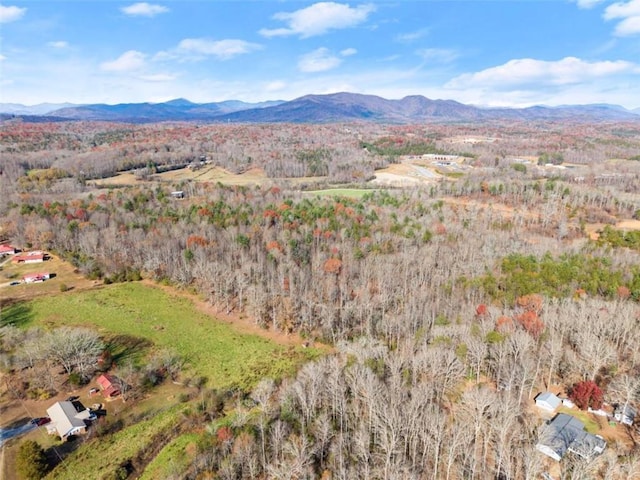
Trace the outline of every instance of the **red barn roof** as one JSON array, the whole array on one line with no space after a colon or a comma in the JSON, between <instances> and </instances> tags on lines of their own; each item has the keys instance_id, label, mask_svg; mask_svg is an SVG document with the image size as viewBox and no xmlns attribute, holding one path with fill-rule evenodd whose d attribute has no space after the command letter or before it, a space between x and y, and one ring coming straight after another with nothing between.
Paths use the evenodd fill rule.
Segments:
<instances>
[{"instance_id":1,"label":"red barn roof","mask_svg":"<svg viewBox=\"0 0 640 480\"><path fill-rule=\"evenodd\" d=\"M97 382L100 387L102 391L103 396L106 398L117 396L121 393L119 388L113 383L118 382L116 378L108 374L103 374L98 377Z\"/></svg>"}]
</instances>

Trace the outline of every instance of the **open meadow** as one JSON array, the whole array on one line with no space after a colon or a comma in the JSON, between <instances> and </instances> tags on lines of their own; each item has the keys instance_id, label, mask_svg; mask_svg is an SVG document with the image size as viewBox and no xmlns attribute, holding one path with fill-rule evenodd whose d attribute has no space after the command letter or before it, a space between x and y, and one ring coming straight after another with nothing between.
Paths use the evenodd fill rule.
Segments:
<instances>
[{"instance_id":1,"label":"open meadow","mask_svg":"<svg viewBox=\"0 0 640 480\"><path fill-rule=\"evenodd\" d=\"M14 304L2 311L2 324L17 324L24 328L38 326L49 329L62 326L80 326L94 328L106 339L125 337L144 340L147 351L127 350L119 355L119 361L124 362L128 355L138 362L154 350L165 349L171 350L186 362L186 373L206 377L210 386L218 388L249 388L263 377L279 377L292 374L299 363L307 358L311 351L281 346L255 335L248 335L199 311L189 300L178 295L172 295L165 290L137 282L101 286L90 290L42 296L27 302Z\"/></svg>"}]
</instances>

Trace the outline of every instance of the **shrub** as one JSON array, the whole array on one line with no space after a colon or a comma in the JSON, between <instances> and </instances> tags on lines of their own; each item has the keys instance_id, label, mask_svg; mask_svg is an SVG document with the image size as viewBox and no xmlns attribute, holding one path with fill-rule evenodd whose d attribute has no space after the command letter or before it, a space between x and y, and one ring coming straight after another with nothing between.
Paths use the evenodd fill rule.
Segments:
<instances>
[{"instance_id":1,"label":"shrub","mask_svg":"<svg viewBox=\"0 0 640 480\"><path fill-rule=\"evenodd\" d=\"M48 465L44 451L40 445L37 442L29 440L21 444L16 459L16 468L21 477L27 480L31 480L40 479L44 477L48 469Z\"/></svg>"}]
</instances>

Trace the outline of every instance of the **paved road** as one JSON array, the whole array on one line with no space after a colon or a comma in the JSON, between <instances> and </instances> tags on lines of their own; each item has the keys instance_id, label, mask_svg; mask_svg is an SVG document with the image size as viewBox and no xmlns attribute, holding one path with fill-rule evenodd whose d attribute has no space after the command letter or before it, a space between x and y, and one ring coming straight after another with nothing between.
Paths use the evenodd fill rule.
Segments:
<instances>
[{"instance_id":1,"label":"paved road","mask_svg":"<svg viewBox=\"0 0 640 480\"><path fill-rule=\"evenodd\" d=\"M10 439L19 436L32 430L38 427L36 425L28 422L24 425L16 428L6 429L0 428L0 446L4 445L5 442Z\"/></svg>"}]
</instances>

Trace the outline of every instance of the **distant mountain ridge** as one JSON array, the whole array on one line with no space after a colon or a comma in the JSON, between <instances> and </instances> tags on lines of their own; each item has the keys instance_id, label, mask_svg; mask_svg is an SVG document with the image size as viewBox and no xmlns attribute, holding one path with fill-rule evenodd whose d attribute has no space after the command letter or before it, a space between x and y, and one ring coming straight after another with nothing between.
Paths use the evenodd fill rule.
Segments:
<instances>
[{"instance_id":1,"label":"distant mountain ridge","mask_svg":"<svg viewBox=\"0 0 640 480\"><path fill-rule=\"evenodd\" d=\"M133 103L110 105L103 104L81 105L68 105L39 114L32 109L47 110L44 106L26 107L14 104L0 104L0 111L4 119L13 115L42 115L52 121L68 120L109 121L140 123L171 121L239 122L256 123L319 123L361 121L403 124L421 122L474 122L488 120L519 120L630 121L640 120L639 111L629 111L618 105L595 104L590 105L536 106L525 108L496 108L467 105L453 100L432 100L420 95L408 96L398 100L391 100L376 96L344 92L324 95L308 95L289 101L272 101L257 103L248 103L234 100L200 104L181 98L161 103Z\"/></svg>"}]
</instances>

